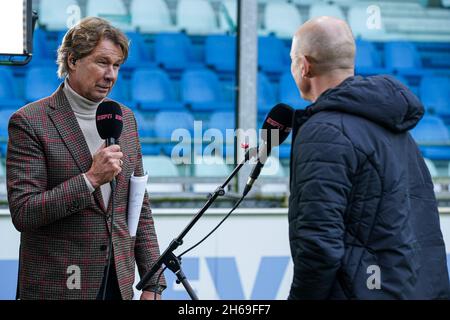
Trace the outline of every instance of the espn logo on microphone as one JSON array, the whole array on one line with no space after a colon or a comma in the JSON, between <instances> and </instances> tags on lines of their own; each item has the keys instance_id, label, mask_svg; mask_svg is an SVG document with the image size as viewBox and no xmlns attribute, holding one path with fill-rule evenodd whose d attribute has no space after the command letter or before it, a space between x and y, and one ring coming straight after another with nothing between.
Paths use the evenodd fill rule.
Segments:
<instances>
[{"instance_id":1,"label":"espn logo on microphone","mask_svg":"<svg viewBox=\"0 0 450 320\"><path fill-rule=\"evenodd\" d=\"M96 119L97 119L97 121L109 120L113 119L113 114L101 114L103 115L98 115ZM115 116L115 120L122 121L123 121L123 117L120 115L116 114Z\"/></svg>"}]
</instances>

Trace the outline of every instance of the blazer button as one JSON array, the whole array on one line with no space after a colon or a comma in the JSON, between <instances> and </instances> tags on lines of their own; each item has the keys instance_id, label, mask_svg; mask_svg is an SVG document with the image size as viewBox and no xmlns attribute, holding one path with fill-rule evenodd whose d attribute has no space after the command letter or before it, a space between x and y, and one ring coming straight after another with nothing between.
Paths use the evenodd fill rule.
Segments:
<instances>
[{"instance_id":1,"label":"blazer button","mask_svg":"<svg viewBox=\"0 0 450 320\"><path fill-rule=\"evenodd\" d=\"M107 249L107 245L101 245L100 247L100 251L105 251Z\"/></svg>"}]
</instances>

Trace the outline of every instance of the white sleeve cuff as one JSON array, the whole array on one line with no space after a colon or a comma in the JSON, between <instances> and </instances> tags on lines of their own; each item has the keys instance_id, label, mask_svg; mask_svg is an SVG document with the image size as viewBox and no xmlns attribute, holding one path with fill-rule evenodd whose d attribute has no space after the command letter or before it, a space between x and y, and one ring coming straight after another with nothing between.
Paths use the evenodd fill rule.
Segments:
<instances>
[{"instance_id":1,"label":"white sleeve cuff","mask_svg":"<svg viewBox=\"0 0 450 320\"><path fill-rule=\"evenodd\" d=\"M82 173L84 174L82 174L85 180L87 186L91 193L92 193L96 190L95 189L92 185L88 178L87 178L86 174Z\"/></svg>"}]
</instances>

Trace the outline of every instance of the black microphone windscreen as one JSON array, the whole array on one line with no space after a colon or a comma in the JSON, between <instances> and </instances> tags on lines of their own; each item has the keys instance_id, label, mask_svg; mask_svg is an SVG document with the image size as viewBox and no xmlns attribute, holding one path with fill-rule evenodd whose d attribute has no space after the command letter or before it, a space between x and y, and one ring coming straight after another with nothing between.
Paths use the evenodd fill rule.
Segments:
<instances>
[{"instance_id":1,"label":"black microphone windscreen","mask_svg":"<svg viewBox=\"0 0 450 320\"><path fill-rule=\"evenodd\" d=\"M284 142L291 132L294 113L294 109L286 104L280 103L273 107L270 111L266 117L262 129L267 135L265 140L269 143L270 147L274 147ZM271 130L278 130L278 141L271 141Z\"/></svg>"},{"instance_id":2,"label":"black microphone windscreen","mask_svg":"<svg viewBox=\"0 0 450 320\"><path fill-rule=\"evenodd\" d=\"M123 125L122 112L121 108L119 104L113 101L105 101L100 103L97 109L96 116L96 122L97 130L101 138L105 140L111 138L118 139L122 133Z\"/></svg>"}]
</instances>

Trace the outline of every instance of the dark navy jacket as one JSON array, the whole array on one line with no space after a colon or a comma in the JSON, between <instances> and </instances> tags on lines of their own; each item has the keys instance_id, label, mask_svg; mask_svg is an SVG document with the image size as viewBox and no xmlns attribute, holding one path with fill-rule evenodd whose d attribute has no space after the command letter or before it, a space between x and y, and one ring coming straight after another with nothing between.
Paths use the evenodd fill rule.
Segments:
<instances>
[{"instance_id":1,"label":"dark navy jacket","mask_svg":"<svg viewBox=\"0 0 450 320\"><path fill-rule=\"evenodd\" d=\"M326 91L305 111L296 111L293 127L294 138L291 157L291 193L289 201L289 232L291 249L294 265L294 275L289 299L447 299L449 291L449 279L446 261L446 256L432 180L418 148L408 131L416 125L423 115L424 109L419 100L402 84L390 76L376 76L365 78L355 76L347 79L337 87Z\"/></svg>"}]
</instances>

